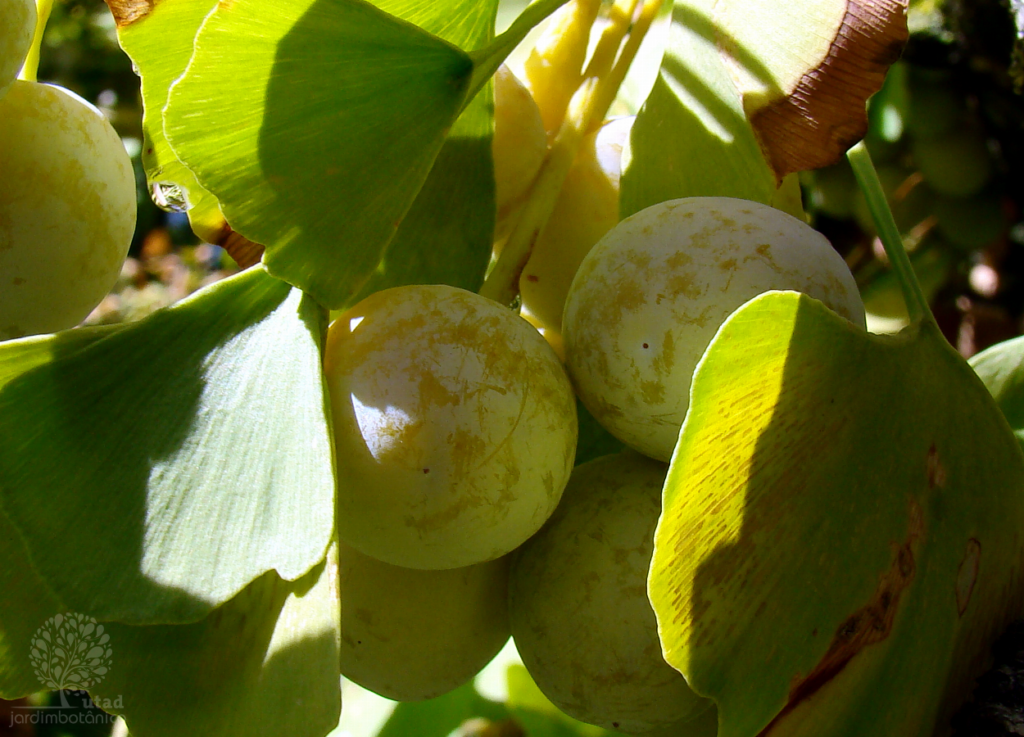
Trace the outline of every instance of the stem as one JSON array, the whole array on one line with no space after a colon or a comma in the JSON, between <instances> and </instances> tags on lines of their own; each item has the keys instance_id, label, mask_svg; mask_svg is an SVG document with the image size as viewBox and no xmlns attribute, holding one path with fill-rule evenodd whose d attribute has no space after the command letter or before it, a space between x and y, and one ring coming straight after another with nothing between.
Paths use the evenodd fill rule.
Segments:
<instances>
[{"instance_id":1,"label":"stem","mask_svg":"<svg viewBox=\"0 0 1024 737\"><path fill-rule=\"evenodd\" d=\"M37 74L44 31L52 9L53 0L37 0L37 19L34 37L22 69L19 75L19 79L33 82L37 81Z\"/></svg>"},{"instance_id":2,"label":"stem","mask_svg":"<svg viewBox=\"0 0 1024 737\"><path fill-rule=\"evenodd\" d=\"M884 249L896 274L912 325L927 321L936 324L925 296L914 271L875 169L865 145L862 140L847 152L847 157L852 167L859 185L866 199Z\"/></svg>"},{"instance_id":3,"label":"stem","mask_svg":"<svg viewBox=\"0 0 1024 737\"><path fill-rule=\"evenodd\" d=\"M602 34L583 76L582 84L573 97L566 117L531 188L527 199L499 257L480 290L480 294L505 305L511 305L519 291L519 278L530 257L533 246L552 214L564 181L577 155L584 136L600 126L652 21L661 5L661 0L645 5L637 22L631 26L631 21L640 0L629 0L629 12L613 12L612 21ZM628 40L616 64L616 56L624 38Z\"/></svg>"},{"instance_id":4,"label":"stem","mask_svg":"<svg viewBox=\"0 0 1024 737\"><path fill-rule=\"evenodd\" d=\"M661 8L663 0L653 0L643 4L639 17L628 32L625 43L613 67L603 80L605 84L598 91L599 96L595 101L593 112L597 125L592 128L599 126L607 114L651 25ZM626 19L632 18L635 6Z\"/></svg>"}]
</instances>

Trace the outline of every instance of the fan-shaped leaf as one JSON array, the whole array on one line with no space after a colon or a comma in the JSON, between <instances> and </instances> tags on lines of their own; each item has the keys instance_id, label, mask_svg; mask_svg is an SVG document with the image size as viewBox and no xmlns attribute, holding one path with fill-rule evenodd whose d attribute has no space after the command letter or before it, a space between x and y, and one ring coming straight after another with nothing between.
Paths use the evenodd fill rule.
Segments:
<instances>
[{"instance_id":1,"label":"fan-shaped leaf","mask_svg":"<svg viewBox=\"0 0 1024 737\"><path fill-rule=\"evenodd\" d=\"M747 303L724 324L699 365L692 385L691 404L670 469L649 584L667 660L684 674L694 690L717 701L721 737L784 735L907 737L930 735L967 692L995 637L1022 611L1024 560L1024 457L984 387L931 323L909 329L894 338L864 334L811 298L793 293L769 293Z\"/></svg>"},{"instance_id":2,"label":"fan-shaped leaf","mask_svg":"<svg viewBox=\"0 0 1024 737\"><path fill-rule=\"evenodd\" d=\"M65 355L60 352L68 339L61 333L43 340L52 342L52 358L0 386L0 504L26 544L30 560L44 582L68 608L107 621L139 623L196 621L269 569L295 580L323 558L333 525L333 467L320 365L321 316L313 301L257 268L205 289L188 300Z\"/></svg>"}]
</instances>

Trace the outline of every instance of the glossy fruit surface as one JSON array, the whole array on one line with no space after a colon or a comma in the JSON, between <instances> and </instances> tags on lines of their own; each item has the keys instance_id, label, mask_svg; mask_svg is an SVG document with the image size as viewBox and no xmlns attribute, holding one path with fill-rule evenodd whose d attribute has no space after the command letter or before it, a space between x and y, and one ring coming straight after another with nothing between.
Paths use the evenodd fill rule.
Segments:
<instances>
[{"instance_id":1,"label":"glossy fruit surface","mask_svg":"<svg viewBox=\"0 0 1024 737\"><path fill-rule=\"evenodd\" d=\"M573 465L577 434L574 394L559 359L535 329L510 310L476 294L452 287L415 285L378 291L339 317L330 327L325 353L325 372L333 413L338 485L338 532L343 541L380 560L411 568L437 569L461 567L497 558L516 548L542 525L556 507Z\"/></svg>"},{"instance_id":2,"label":"glossy fruit surface","mask_svg":"<svg viewBox=\"0 0 1024 737\"><path fill-rule=\"evenodd\" d=\"M421 700L442 695L470 679L501 649L510 635L507 603L508 557L469 567L437 571L417 570L393 566L366 556L343 544L339 556L339 593L341 601L341 674L380 695L399 701Z\"/></svg>"},{"instance_id":3,"label":"glossy fruit surface","mask_svg":"<svg viewBox=\"0 0 1024 737\"><path fill-rule=\"evenodd\" d=\"M620 223L589 252L574 279L565 307L563 329L567 366L581 400L604 427L626 444L653 458L669 461L688 406L690 380L698 361L725 317L750 299L768 290L796 290L813 296L856 325L864 326L863 307L851 272L826 239L805 223L767 205L732 198L700 197L663 202L645 209Z\"/></svg>"},{"instance_id":4,"label":"glossy fruit surface","mask_svg":"<svg viewBox=\"0 0 1024 737\"><path fill-rule=\"evenodd\" d=\"M136 220L136 186L131 161L114 129L97 109L64 88L17 80L0 102L0 273L0 340L70 328L84 319L114 285L130 244Z\"/></svg>"},{"instance_id":5,"label":"glossy fruit surface","mask_svg":"<svg viewBox=\"0 0 1024 737\"><path fill-rule=\"evenodd\" d=\"M513 556L509 601L513 636L525 665L545 695L567 714L592 724L629 733L639 733L700 715L710 704L692 693L681 675L663 660L655 616L647 597L646 582L653 549L653 535L661 509L661 492L668 467L629 451L587 462L575 468L561 504L549 523Z\"/></svg>"}]
</instances>

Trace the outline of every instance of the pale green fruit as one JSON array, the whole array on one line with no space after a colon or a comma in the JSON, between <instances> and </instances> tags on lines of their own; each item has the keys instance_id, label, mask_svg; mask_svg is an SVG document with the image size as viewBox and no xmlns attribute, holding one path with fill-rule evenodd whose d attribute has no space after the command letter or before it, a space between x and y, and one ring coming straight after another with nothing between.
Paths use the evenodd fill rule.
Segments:
<instances>
[{"instance_id":1,"label":"pale green fruit","mask_svg":"<svg viewBox=\"0 0 1024 737\"><path fill-rule=\"evenodd\" d=\"M549 523L514 554L509 591L509 604L512 632L519 654L541 691L562 710L581 721L629 733L638 733L692 719L705 712L711 703L691 692L684 678L663 660L654 612L647 597L646 581L653 550L653 536L661 508L661 492L668 466L629 452L596 459L575 468L562 501Z\"/></svg>"},{"instance_id":2,"label":"pale green fruit","mask_svg":"<svg viewBox=\"0 0 1024 737\"><path fill-rule=\"evenodd\" d=\"M498 653L510 636L507 602L508 558L457 569L432 571L396 567L364 555L342 544L339 559L339 588L341 619L340 669L343 676L378 694L401 702L438 697L470 679Z\"/></svg>"},{"instance_id":3,"label":"pale green fruit","mask_svg":"<svg viewBox=\"0 0 1024 737\"><path fill-rule=\"evenodd\" d=\"M634 117L611 120L583 139L576 159L567 175L550 218L535 243L519 283L523 306L541 327L559 332L565 299L574 276L585 255L619 220L619 184L622 149L628 139Z\"/></svg>"},{"instance_id":4,"label":"pale green fruit","mask_svg":"<svg viewBox=\"0 0 1024 737\"><path fill-rule=\"evenodd\" d=\"M984 135L976 127L964 127L944 135L931 138L917 138L912 141L911 151L915 162L926 182L938 193L953 197L967 197L979 193L992 176L993 166Z\"/></svg>"},{"instance_id":5,"label":"pale green fruit","mask_svg":"<svg viewBox=\"0 0 1024 737\"><path fill-rule=\"evenodd\" d=\"M496 187L495 193L498 219L502 220L523 199L536 176L547 153L547 139L540 113L529 91L506 66L502 65L494 76L494 133L492 141L492 149Z\"/></svg>"},{"instance_id":6,"label":"pale green fruit","mask_svg":"<svg viewBox=\"0 0 1024 737\"><path fill-rule=\"evenodd\" d=\"M362 552L395 565L425 569L457 568L497 558L518 547L543 524L556 507L573 465L577 434L574 394L559 359L535 329L510 310L477 294L451 287L415 285L379 291L341 315L330 327L325 352L325 375L332 403L338 483L338 529L341 539Z\"/></svg>"},{"instance_id":7,"label":"pale green fruit","mask_svg":"<svg viewBox=\"0 0 1024 737\"><path fill-rule=\"evenodd\" d=\"M768 290L795 290L816 298L858 326L864 326L864 310L851 272L825 238L803 222L765 204L723 197L699 197L662 202L627 218L606 235L585 258L570 288L563 319L563 335L567 366L581 400L604 427L629 446L653 458L666 461L671 457L688 405L689 384L696 365L724 319L748 300Z\"/></svg>"},{"instance_id":8,"label":"pale green fruit","mask_svg":"<svg viewBox=\"0 0 1024 737\"><path fill-rule=\"evenodd\" d=\"M2 98L16 77L24 62L33 40L37 16L35 2L31 0L0 0L0 74L0 98Z\"/></svg>"},{"instance_id":9,"label":"pale green fruit","mask_svg":"<svg viewBox=\"0 0 1024 737\"><path fill-rule=\"evenodd\" d=\"M132 238L136 216L136 190L132 164L116 132L97 109L63 88L17 80L0 102L0 316L0 340L74 327L99 303L115 283Z\"/></svg>"}]
</instances>

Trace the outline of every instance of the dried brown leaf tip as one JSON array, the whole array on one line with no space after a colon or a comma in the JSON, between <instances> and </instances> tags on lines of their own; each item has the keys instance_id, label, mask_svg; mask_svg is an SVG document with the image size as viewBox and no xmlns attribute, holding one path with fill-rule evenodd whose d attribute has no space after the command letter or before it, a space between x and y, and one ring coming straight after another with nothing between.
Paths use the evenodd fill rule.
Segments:
<instances>
[{"instance_id":1,"label":"dried brown leaf tip","mask_svg":"<svg viewBox=\"0 0 1024 737\"><path fill-rule=\"evenodd\" d=\"M118 28L130 25L148 16L156 6L158 0L105 0L116 22Z\"/></svg>"},{"instance_id":2,"label":"dried brown leaf tip","mask_svg":"<svg viewBox=\"0 0 1024 737\"><path fill-rule=\"evenodd\" d=\"M768 10L780 8L778 4L752 3L748 0L724 0L715 14L721 30L719 46L742 98L744 108L768 162L779 181L789 173L818 168L835 162L867 131L866 101L881 87L889 66L898 59L907 40L907 0L796 0L769 17ZM762 6L751 19L749 10L756 5Z\"/></svg>"},{"instance_id":3,"label":"dried brown leaf tip","mask_svg":"<svg viewBox=\"0 0 1024 737\"><path fill-rule=\"evenodd\" d=\"M246 269L260 261L266 247L247 239L232 229L225 223L216 244L221 246L242 269Z\"/></svg>"}]
</instances>

